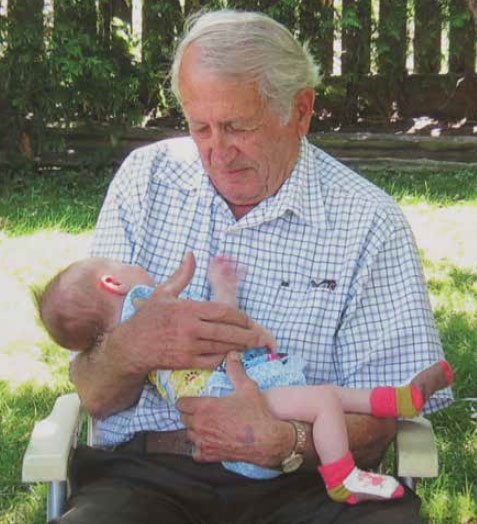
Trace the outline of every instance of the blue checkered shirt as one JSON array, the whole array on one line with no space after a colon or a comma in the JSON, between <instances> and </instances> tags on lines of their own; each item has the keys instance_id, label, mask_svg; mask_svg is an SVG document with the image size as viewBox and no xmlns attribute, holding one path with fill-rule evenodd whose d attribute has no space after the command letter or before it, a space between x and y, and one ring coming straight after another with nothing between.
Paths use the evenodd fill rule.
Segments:
<instances>
[{"instance_id":1,"label":"blue checkered shirt","mask_svg":"<svg viewBox=\"0 0 477 524\"><path fill-rule=\"evenodd\" d=\"M211 258L218 254L230 255L247 269L238 296L240 306L248 315L274 333L281 349L306 361L305 375L309 384L332 383L353 388L401 384L409 381L415 373L444 356L434 322L413 236L402 212L388 195L304 139L295 168L277 194L263 201L238 221L209 181L192 140L188 137L158 142L136 150L126 159L111 184L99 217L91 251L92 256L103 256L143 266L158 283L168 278L178 267L187 251L194 251L197 266L193 279L185 292L209 300L212 294L205 274ZM99 443L111 446L130 439L135 432L145 430L174 430L182 427L177 410L162 399L151 385L146 384L137 405L100 421L97 426ZM435 395L427 404L428 413L451 403L450 389Z\"/></svg>"}]
</instances>

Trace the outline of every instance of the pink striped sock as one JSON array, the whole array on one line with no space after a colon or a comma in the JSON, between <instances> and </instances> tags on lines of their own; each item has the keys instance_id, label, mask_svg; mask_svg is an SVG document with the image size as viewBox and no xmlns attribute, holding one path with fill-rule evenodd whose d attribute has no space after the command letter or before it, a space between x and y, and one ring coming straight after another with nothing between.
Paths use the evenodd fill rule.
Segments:
<instances>
[{"instance_id":1,"label":"pink striped sock","mask_svg":"<svg viewBox=\"0 0 477 524\"><path fill-rule=\"evenodd\" d=\"M330 489L340 485L353 469L355 465L354 459L350 452L349 452L336 461L319 466L318 470L324 481L327 488Z\"/></svg>"},{"instance_id":2,"label":"pink striped sock","mask_svg":"<svg viewBox=\"0 0 477 524\"><path fill-rule=\"evenodd\" d=\"M390 386L383 386L381 387L377 387L373 389L370 396L371 414L377 417L397 417L397 405L395 388Z\"/></svg>"}]
</instances>

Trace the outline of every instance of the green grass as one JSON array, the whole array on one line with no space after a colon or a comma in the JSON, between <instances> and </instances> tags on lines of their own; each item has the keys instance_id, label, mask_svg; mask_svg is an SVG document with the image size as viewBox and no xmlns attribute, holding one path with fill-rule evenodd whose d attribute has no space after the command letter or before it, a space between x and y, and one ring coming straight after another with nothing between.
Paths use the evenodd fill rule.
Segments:
<instances>
[{"instance_id":1,"label":"green grass","mask_svg":"<svg viewBox=\"0 0 477 524\"><path fill-rule=\"evenodd\" d=\"M10 236L25 235L44 230L54 229L71 233L75 233L91 229L94 225L99 207L104 197L109 182L112 176L111 170L103 170L98 173L83 170L79 171L67 171L45 172L37 174L32 173L27 176L17 176L11 175L3 184L0 176L0 200L1 204L0 221L0 229Z\"/></svg>"},{"instance_id":2,"label":"green grass","mask_svg":"<svg viewBox=\"0 0 477 524\"><path fill-rule=\"evenodd\" d=\"M49 387L43 387L27 384L13 390L9 388L5 382L0 383L0 473L0 523L5 524L39 524L44 522L45 516L46 485L29 485L20 483L21 471L21 454L27 445L33 422L45 417L49 412L57 396L65 392L66 388L52 383Z\"/></svg>"},{"instance_id":3,"label":"green grass","mask_svg":"<svg viewBox=\"0 0 477 524\"><path fill-rule=\"evenodd\" d=\"M439 446L440 476L435 480L426 480L419 487L418 492L423 500L423 514L434 524L468 524L477 522L477 422L470 419L471 404L457 400L450 409L431 415ZM467 268L463 269L443 262L435 264L425 259L425 268L435 316L446 354L456 373L454 392L456 399L467 397L477 397L477 270Z\"/></svg>"},{"instance_id":4,"label":"green grass","mask_svg":"<svg viewBox=\"0 0 477 524\"><path fill-rule=\"evenodd\" d=\"M401 204L414 204L425 203L441 207L458 204L477 205L477 171L463 169L447 173L425 172L379 172L362 170L364 176L390 194Z\"/></svg>"},{"instance_id":5,"label":"green grass","mask_svg":"<svg viewBox=\"0 0 477 524\"><path fill-rule=\"evenodd\" d=\"M2 181L0 189L0 331L0 487L0 524L39 524L44 521L45 487L24 485L20 482L21 461L34 421L46 416L58 395L71 389L67 375L68 353L51 343L37 324L29 293L30 286L44 282L61 267L84 255L111 172L94 173L83 171L34 174L11 177ZM385 174L367 173L368 177L396 197L410 218L420 246L434 311L446 353L456 372L456 398L477 397L477 282L475 228L477 221L477 173L457 172L449 174L415 174L405 173ZM422 515L433 524L477 524L477 445L476 422L471 420L469 404L457 401L451 408L431 416L437 437L441 465L439 478L423 481L417 490L423 500Z\"/></svg>"}]
</instances>

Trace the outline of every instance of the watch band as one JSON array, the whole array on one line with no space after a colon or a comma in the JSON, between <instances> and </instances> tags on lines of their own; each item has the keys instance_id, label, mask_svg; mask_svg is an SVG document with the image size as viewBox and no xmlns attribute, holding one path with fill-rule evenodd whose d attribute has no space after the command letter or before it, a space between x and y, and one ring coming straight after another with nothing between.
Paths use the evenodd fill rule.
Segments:
<instances>
[{"instance_id":1,"label":"watch band","mask_svg":"<svg viewBox=\"0 0 477 524\"><path fill-rule=\"evenodd\" d=\"M303 454L305 450L307 437L306 427L304 423L299 421L291 420L289 422L293 425L295 430L296 436L295 444L293 450L294 453Z\"/></svg>"},{"instance_id":2,"label":"watch band","mask_svg":"<svg viewBox=\"0 0 477 524\"><path fill-rule=\"evenodd\" d=\"M306 444L306 426L301 422L293 420L289 420L295 431L295 442L291 453L281 462L281 470L285 473L290 473L297 470L303 464L303 454Z\"/></svg>"}]
</instances>

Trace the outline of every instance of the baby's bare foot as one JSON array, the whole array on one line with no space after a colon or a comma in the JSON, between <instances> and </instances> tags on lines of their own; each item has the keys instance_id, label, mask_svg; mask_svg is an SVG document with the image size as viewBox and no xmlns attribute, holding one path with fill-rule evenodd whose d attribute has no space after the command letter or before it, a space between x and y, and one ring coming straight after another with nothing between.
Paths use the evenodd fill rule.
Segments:
<instances>
[{"instance_id":1,"label":"baby's bare foot","mask_svg":"<svg viewBox=\"0 0 477 524\"><path fill-rule=\"evenodd\" d=\"M420 389L423 395L425 402L435 392L451 385L453 381L453 372L450 364L446 361L442 360L425 369L417 375L410 383Z\"/></svg>"},{"instance_id":2,"label":"baby's bare foot","mask_svg":"<svg viewBox=\"0 0 477 524\"><path fill-rule=\"evenodd\" d=\"M208 270L208 276L212 289L214 300L236 307L237 307L237 295L241 275L234 260L230 257L224 256L217 256L211 260Z\"/></svg>"}]
</instances>

